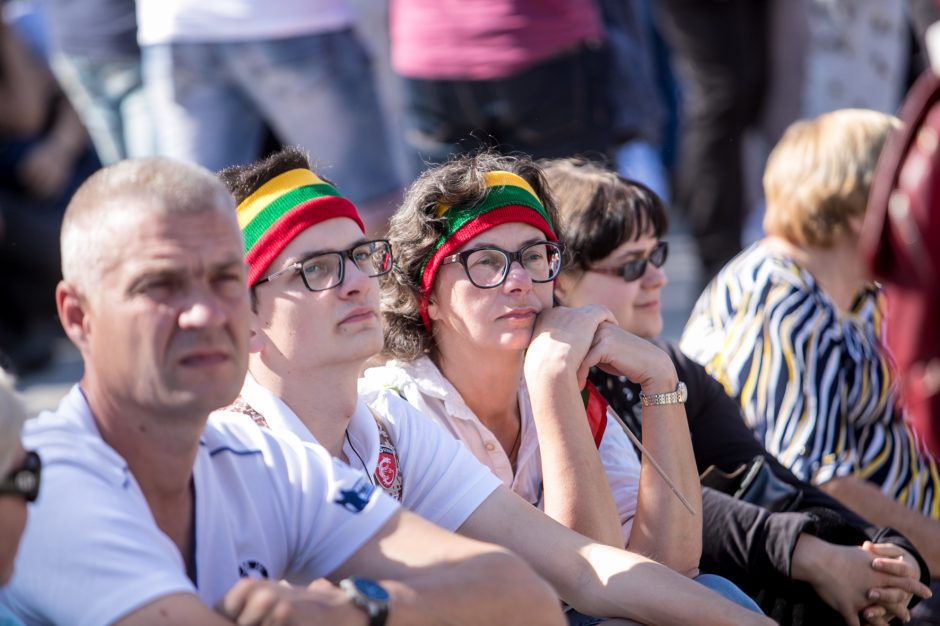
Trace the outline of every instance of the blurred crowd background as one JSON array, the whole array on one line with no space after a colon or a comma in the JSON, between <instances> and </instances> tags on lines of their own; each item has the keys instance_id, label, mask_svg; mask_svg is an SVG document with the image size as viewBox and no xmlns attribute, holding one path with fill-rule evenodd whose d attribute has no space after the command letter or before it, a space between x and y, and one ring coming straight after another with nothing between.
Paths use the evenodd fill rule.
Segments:
<instances>
[{"instance_id":1,"label":"blurred crowd background","mask_svg":"<svg viewBox=\"0 0 940 626\"><path fill-rule=\"evenodd\" d=\"M485 146L542 157L587 156L649 185L668 202L689 245L673 247L670 275L688 290L687 307L702 285L746 243L760 236L762 205L760 178L767 155L790 121L849 106L894 113L908 87L927 64L922 41L926 27L939 17L934 0L83 0L6 0L0 40L0 361L24 377L47 370L62 343L52 295L58 276L58 227L71 193L94 169L127 157L162 155L194 161L214 170L254 160L281 145L299 145L309 151L317 168L358 204L372 231L380 233L403 188L428 165ZM667 335L677 336L685 317L681 311Z\"/></svg>"}]
</instances>

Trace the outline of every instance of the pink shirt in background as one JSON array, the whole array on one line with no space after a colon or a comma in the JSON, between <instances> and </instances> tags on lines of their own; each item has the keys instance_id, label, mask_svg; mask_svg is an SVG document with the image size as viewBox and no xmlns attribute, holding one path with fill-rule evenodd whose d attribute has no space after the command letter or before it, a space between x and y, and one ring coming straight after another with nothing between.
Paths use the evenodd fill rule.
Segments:
<instances>
[{"instance_id":1,"label":"pink shirt in background","mask_svg":"<svg viewBox=\"0 0 940 626\"><path fill-rule=\"evenodd\" d=\"M391 50L393 67L401 75L409 78L455 80L487 80L503 78L524 70L586 40L602 40L603 34L599 12L593 0L391 0Z\"/></svg>"}]
</instances>

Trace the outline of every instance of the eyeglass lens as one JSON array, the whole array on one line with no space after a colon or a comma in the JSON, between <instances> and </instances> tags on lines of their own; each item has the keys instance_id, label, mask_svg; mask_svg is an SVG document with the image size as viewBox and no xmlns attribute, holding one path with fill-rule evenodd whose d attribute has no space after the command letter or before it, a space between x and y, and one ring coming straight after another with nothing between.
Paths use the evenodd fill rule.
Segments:
<instances>
[{"instance_id":1,"label":"eyeglass lens","mask_svg":"<svg viewBox=\"0 0 940 626\"><path fill-rule=\"evenodd\" d=\"M622 266L621 275L624 280L629 281L635 280L643 276L646 270L647 262L651 263L655 267L662 267L666 260L668 253L668 246L666 242L659 242L648 257L628 262Z\"/></svg>"},{"instance_id":2,"label":"eyeglass lens","mask_svg":"<svg viewBox=\"0 0 940 626\"><path fill-rule=\"evenodd\" d=\"M391 249L388 242L380 241L364 243L350 250L343 252L333 252L318 254L304 261L302 265L302 273L307 286L314 290L324 290L338 285L342 282L346 257L350 258L362 272L371 277L378 276L386 273L391 269L392 261Z\"/></svg>"},{"instance_id":3,"label":"eyeglass lens","mask_svg":"<svg viewBox=\"0 0 940 626\"><path fill-rule=\"evenodd\" d=\"M540 242L524 247L514 254L498 249L487 248L473 251L466 256L465 263L468 276L473 283L480 287L493 287L502 283L508 274L509 266L513 260L517 260L528 272L534 282L546 282L556 277L561 266L561 256L559 248L551 243Z\"/></svg>"}]
</instances>

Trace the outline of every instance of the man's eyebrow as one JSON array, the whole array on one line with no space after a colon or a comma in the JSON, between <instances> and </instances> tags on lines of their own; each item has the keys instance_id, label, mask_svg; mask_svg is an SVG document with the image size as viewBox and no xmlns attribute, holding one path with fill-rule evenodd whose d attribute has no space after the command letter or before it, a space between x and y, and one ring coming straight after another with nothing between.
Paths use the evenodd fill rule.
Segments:
<instances>
[{"instance_id":1,"label":"man's eyebrow","mask_svg":"<svg viewBox=\"0 0 940 626\"><path fill-rule=\"evenodd\" d=\"M212 269L215 271L223 271L242 266L245 264L244 259L240 256L222 260L212 265Z\"/></svg>"}]
</instances>

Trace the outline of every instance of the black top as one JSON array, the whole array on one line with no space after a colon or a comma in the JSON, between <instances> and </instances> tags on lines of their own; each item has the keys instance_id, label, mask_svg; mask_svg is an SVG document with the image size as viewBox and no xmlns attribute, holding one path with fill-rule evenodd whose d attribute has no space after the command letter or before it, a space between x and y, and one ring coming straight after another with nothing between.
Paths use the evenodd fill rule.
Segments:
<instances>
[{"instance_id":1,"label":"black top","mask_svg":"<svg viewBox=\"0 0 940 626\"><path fill-rule=\"evenodd\" d=\"M764 589L802 588L804 594L808 586L789 582L792 553L800 533L806 532L836 544L859 545L866 540L897 544L912 553L920 564L922 582L929 585L929 573L925 562L909 541L894 529L876 527L814 486L799 479L777 461L753 436L741 417L738 406L701 365L688 358L672 343L653 341L673 359L679 379L688 387L688 399L685 405L697 467L700 473L712 466L729 473L761 454L772 471L781 480L798 487L804 493L796 512L775 513L708 488L703 488L703 545L702 566L704 570L728 577L750 594L757 595ZM641 405L639 401L639 387L625 378L607 374L595 368L589 378L636 435L641 435ZM807 624L815 621L804 616L795 622Z\"/></svg>"}]
</instances>

